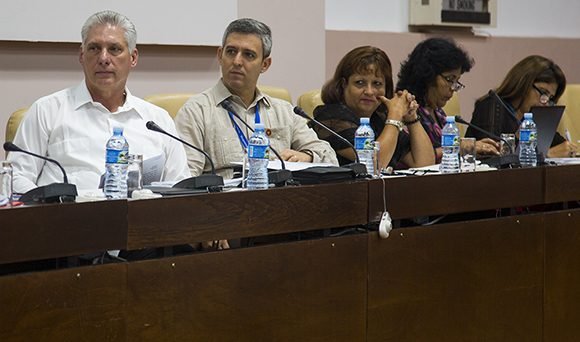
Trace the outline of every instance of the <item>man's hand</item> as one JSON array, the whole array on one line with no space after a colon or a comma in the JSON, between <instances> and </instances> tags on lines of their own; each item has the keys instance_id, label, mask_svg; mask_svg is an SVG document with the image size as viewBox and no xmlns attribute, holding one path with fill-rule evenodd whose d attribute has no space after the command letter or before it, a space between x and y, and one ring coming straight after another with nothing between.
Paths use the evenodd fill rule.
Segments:
<instances>
[{"instance_id":1,"label":"man's hand","mask_svg":"<svg viewBox=\"0 0 580 342\"><path fill-rule=\"evenodd\" d=\"M306 153L301 152L289 149L286 149L281 152L281 156L284 161L297 162L312 162L312 156Z\"/></svg>"}]
</instances>

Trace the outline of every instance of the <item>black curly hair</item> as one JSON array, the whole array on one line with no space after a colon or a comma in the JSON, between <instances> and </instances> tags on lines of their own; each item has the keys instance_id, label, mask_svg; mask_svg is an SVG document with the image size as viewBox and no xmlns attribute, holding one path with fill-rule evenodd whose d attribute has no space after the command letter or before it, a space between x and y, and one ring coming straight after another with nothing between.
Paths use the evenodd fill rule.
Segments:
<instances>
[{"instance_id":1,"label":"black curly hair","mask_svg":"<svg viewBox=\"0 0 580 342\"><path fill-rule=\"evenodd\" d=\"M401 64L401 68L398 77L397 90L406 90L415 95L416 99L420 106L426 106L426 96L429 86L433 84L437 76L445 72L460 68L462 73L470 71L474 63L473 59L451 39L443 38L429 38L419 43L409 55L406 61Z\"/></svg>"}]
</instances>

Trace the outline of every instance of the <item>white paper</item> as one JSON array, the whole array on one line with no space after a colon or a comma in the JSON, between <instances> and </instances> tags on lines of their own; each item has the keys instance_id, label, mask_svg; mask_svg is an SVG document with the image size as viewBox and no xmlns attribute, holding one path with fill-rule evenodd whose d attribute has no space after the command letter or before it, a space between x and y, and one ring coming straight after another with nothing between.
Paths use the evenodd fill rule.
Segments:
<instances>
[{"instance_id":1,"label":"white paper","mask_svg":"<svg viewBox=\"0 0 580 342\"><path fill-rule=\"evenodd\" d=\"M161 178L164 168L165 162L165 158L164 154L162 154L153 157L143 161L143 184L148 185L161 180Z\"/></svg>"},{"instance_id":2,"label":"white paper","mask_svg":"<svg viewBox=\"0 0 580 342\"><path fill-rule=\"evenodd\" d=\"M558 165L569 165L580 164L580 158L546 158L545 161L548 162L552 162Z\"/></svg>"}]
</instances>

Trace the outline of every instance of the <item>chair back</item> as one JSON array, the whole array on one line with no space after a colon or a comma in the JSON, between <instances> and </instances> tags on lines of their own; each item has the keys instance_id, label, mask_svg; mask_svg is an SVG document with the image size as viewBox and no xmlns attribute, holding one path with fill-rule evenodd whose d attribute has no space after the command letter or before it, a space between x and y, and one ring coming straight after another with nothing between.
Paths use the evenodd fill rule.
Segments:
<instances>
[{"instance_id":1,"label":"chair back","mask_svg":"<svg viewBox=\"0 0 580 342\"><path fill-rule=\"evenodd\" d=\"M158 106L164 109L169 113L172 118L174 118L179 110L185 103L188 99L194 95L193 93L164 93L162 94L153 94L145 97L144 99L149 102Z\"/></svg>"},{"instance_id":2,"label":"chair back","mask_svg":"<svg viewBox=\"0 0 580 342\"><path fill-rule=\"evenodd\" d=\"M324 104L321 98L321 89L316 89L307 92L303 94L298 98L297 105L303 109L309 116L313 117L313 112L316 107Z\"/></svg>"},{"instance_id":3,"label":"chair back","mask_svg":"<svg viewBox=\"0 0 580 342\"><path fill-rule=\"evenodd\" d=\"M576 143L580 138L580 84L568 84L564 92L559 100L558 104L566 106L563 116L558 126L558 132L564 137L567 128L572 142Z\"/></svg>"},{"instance_id":4,"label":"chair back","mask_svg":"<svg viewBox=\"0 0 580 342\"><path fill-rule=\"evenodd\" d=\"M262 92L272 97L273 97L284 100L288 102L292 103L290 92L286 89L284 88L261 85L258 85L258 89Z\"/></svg>"},{"instance_id":5,"label":"chair back","mask_svg":"<svg viewBox=\"0 0 580 342\"><path fill-rule=\"evenodd\" d=\"M6 125L5 137L5 141L8 142L12 142L15 136L17 130L24 116L28 109L29 108L21 108L12 113L9 118Z\"/></svg>"}]
</instances>

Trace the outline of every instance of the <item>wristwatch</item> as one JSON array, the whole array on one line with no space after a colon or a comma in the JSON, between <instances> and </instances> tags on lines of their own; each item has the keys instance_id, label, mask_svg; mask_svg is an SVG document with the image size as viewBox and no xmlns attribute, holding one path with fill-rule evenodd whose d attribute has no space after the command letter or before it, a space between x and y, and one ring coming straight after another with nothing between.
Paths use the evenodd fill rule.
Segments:
<instances>
[{"instance_id":1,"label":"wristwatch","mask_svg":"<svg viewBox=\"0 0 580 342\"><path fill-rule=\"evenodd\" d=\"M400 131L402 131L404 126L403 122L398 120L387 119L385 122L385 125L390 125L394 126Z\"/></svg>"}]
</instances>

